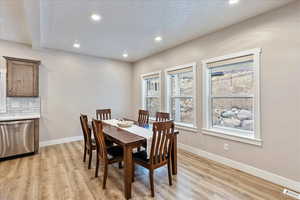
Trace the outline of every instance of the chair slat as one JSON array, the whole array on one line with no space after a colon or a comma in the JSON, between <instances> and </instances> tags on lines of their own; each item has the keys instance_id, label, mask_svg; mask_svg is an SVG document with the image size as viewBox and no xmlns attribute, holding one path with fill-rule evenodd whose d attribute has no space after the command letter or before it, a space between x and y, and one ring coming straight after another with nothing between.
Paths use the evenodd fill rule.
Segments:
<instances>
[{"instance_id":1,"label":"chair slat","mask_svg":"<svg viewBox=\"0 0 300 200\"><path fill-rule=\"evenodd\" d=\"M97 110L96 111L96 116L98 120L107 120L111 119L111 109L99 109Z\"/></svg>"},{"instance_id":2,"label":"chair slat","mask_svg":"<svg viewBox=\"0 0 300 200\"><path fill-rule=\"evenodd\" d=\"M167 122L157 122L153 123L153 134L151 150L150 156L150 160L153 160L152 164L158 165L161 164L166 161L165 157L168 157L171 150L171 145L173 141L174 133L174 124L171 120Z\"/></svg>"},{"instance_id":3,"label":"chair slat","mask_svg":"<svg viewBox=\"0 0 300 200\"><path fill-rule=\"evenodd\" d=\"M149 112L145 110L139 110L138 118L138 122L139 126L145 126L149 124Z\"/></svg>"},{"instance_id":4,"label":"chair slat","mask_svg":"<svg viewBox=\"0 0 300 200\"><path fill-rule=\"evenodd\" d=\"M97 151L99 154L101 159L106 160L108 159L107 154L106 148L107 149L105 141L105 137L103 131L103 126L101 121L99 120L93 120L92 123L93 130L94 136L96 143L97 147Z\"/></svg>"},{"instance_id":5,"label":"chair slat","mask_svg":"<svg viewBox=\"0 0 300 200\"><path fill-rule=\"evenodd\" d=\"M170 114L169 113L161 112L156 112L156 122L163 122L171 120L170 119Z\"/></svg>"}]
</instances>

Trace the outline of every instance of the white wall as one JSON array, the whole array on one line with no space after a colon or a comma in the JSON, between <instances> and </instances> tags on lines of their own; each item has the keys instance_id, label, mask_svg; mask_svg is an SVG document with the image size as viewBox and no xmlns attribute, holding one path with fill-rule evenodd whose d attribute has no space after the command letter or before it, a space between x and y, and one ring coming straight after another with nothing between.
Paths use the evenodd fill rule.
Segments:
<instances>
[{"instance_id":1,"label":"white wall","mask_svg":"<svg viewBox=\"0 0 300 200\"><path fill-rule=\"evenodd\" d=\"M227 140L202 134L200 130L197 133L185 131L180 131L179 142L208 152L212 153L265 170L296 181L300 181L300 89L299 91L300 71L300 0L283 8L278 9L230 27L194 40L134 63L134 70L133 97L134 109L141 108L141 100L140 75L154 71L163 70L169 67L194 62L196 62L198 67L197 79L197 124L201 129L202 119L202 95L202 81L201 60L206 59L255 48L262 48L261 83L261 122L263 143L262 147ZM224 151L223 147L224 143L229 143L229 151Z\"/></svg>"},{"instance_id":2,"label":"white wall","mask_svg":"<svg viewBox=\"0 0 300 200\"><path fill-rule=\"evenodd\" d=\"M114 117L131 116L132 107L131 100L132 72L132 66L128 63L93 57L50 50L32 50L31 47L25 45L2 41L0 39L0 67L5 67L5 60L1 56L8 56L22 58L41 60L40 73L41 118L40 123L40 140L43 141L82 135L81 133L79 118L80 113L86 113L93 117L95 116L95 110L99 108L111 108Z\"/></svg>"}]
</instances>

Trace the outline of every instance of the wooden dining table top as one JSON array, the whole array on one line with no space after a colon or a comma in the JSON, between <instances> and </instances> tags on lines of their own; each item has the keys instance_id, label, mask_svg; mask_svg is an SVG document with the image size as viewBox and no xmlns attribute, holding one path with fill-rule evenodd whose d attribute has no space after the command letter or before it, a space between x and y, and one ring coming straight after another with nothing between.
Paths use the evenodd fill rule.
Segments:
<instances>
[{"instance_id":1,"label":"wooden dining table top","mask_svg":"<svg viewBox=\"0 0 300 200\"><path fill-rule=\"evenodd\" d=\"M146 141L146 138L130 132L121 128L114 126L111 125L104 122L103 123L103 131L107 137L115 138L113 139L119 144L123 146L124 145L131 145L135 143L139 143L142 141Z\"/></svg>"},{"instance_id":2,"label":"wooden dining table top","mask_svg":"<svg viewBox=\"0 0 300 200\"><path fill-rule=\"evenodd\" d=\"M119 127L106 123L104 119L103 122L103 132L104 132L106 137L110 137L115 139L118 144L122 145L127 145L136 143L140 143L142 141L146 141L146 138L143 137L128 131ZM137 122L134 120L127 119L125 120L132 121L137 125ZM178 130L174 130L174 134L179 134L179 132ZM151 127L149 127L145 129L149 129ZM152 127L151 130L152 132Z\"/></svg>"}]
</instances>

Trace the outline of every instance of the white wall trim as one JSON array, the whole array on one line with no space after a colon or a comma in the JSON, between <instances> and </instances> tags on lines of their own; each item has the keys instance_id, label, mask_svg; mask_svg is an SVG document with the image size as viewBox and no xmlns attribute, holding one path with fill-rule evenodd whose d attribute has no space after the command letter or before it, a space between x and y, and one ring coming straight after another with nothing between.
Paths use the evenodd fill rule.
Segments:
<instances>
[{"instance_id":1,"label":"white wall trim","mask_svg":"<svg viewBox=\"0 0 300 200\"><path fill-rule=\"evenodd\" d=\"M300 182L295 181L266 171L261 169L256 168L252 166L239 162L208 152L204 151L200 149L193 147L180 143L179 142L178 147L184 150L202 157L221 163L225 165L239 170L255 176L266 180L271 182L285 187L295 191L300 192Z\"/></svg>"},{"instance_id":2,"label":"white wall trim","mask_svg":"<svg viewBox=\"0 0 300 200\"><path fill-rule=\"evenodd\" d=\"M72 137L68 137L57 139L44 141L40 141L39 145L41 146L39 147L43 147L53 145L67 143L75 141L83 140L83 136L76 136Z\"/></svg>"}]
</instances>

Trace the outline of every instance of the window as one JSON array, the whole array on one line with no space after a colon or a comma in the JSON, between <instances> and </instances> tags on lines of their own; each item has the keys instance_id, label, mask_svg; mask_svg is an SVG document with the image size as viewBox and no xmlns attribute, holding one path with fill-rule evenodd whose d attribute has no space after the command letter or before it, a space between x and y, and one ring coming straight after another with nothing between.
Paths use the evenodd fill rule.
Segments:
<instances>
[{"instance_id":1,"label":"window","mask_svg":"<svg viewBox=\"0 0 300 200\"><path fill-rule=\"evenodd\" d=\"M210 60L203 61L203 114L204 123L203 132L205 133L250 143L260 145L260 138L259 105L259 77L260 49L256 49L222 57L209 59Z\"/></svg>"},{"instance_id":2,"label":"window","mask_svg":"<svg viewBox=\"0 0 300 200\"><path fill-rule=\"evenodd\" d=\"M6 81L5 77L6 79L6 74L5 69L0 69L0 113L5 113L6 111Z\"/></svg>"},{"instance_id":3,"label":"window","mask_svg":"<svg viewBox=\"0 0 300 200\"><path fill-rule=\"evenodd\" d=\"M196 65L195 63L189 64L172 68L166 70L167 96L166 100L167 110L171 115L171 117L177 125L188 126L186 127L196 128L195 97L195 79Z\"/></svg>"},{"instance_id":4,"label":"window","mask_svg":"<svg viewBox=\"0 0 300 200\"><path fill-rule=\"evenodd\" d=\"M146 74L142 75L143 99L143 109L148 110L150 114L150 118L155 118L156 112L160 111L161 109L161 102L160 95L161 97L160 81L161 73L159 72L153 72L155 73Z\"/></svg>"}]
</instances>

